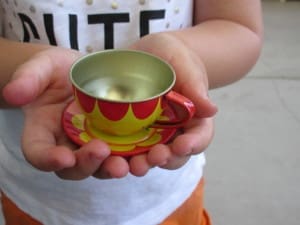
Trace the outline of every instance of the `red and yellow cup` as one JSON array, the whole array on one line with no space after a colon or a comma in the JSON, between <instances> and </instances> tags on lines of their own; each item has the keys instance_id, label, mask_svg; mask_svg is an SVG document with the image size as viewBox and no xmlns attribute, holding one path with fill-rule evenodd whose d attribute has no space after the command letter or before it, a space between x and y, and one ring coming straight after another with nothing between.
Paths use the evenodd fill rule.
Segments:
<instances>
[{"instance_id":1,"label":"red and yellow cup","mask_svg":"<svg viewBox=\"0 0 300 225\"><path fill-rule=\"evenodd\" d=\"M171 90L175 83L176 78L175 73L171 66L161 59L155 56L144 52L131 50L107 50L86 55L75 62L72 67L70 73L70 77L73 87L75 100L84 114L86 118L88 128L110 135L117 136L125 136L134 134L150 127L157 127L165 129L184 126L183 125L194 116L195 108L193 103L185 97ZM178 119L169 121L159 120L160 117L166 105L170 105L175 106L176 115L180 115Z\"/></svg>"}]
</instances>

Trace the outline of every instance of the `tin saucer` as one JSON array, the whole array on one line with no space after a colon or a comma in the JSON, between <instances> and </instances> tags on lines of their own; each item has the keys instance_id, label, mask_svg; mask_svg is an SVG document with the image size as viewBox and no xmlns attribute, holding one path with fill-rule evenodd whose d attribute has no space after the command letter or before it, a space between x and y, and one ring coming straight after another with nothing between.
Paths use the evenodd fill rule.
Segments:
<instances>
[{"instance_id":1,"label":"tin saucer","mask_svg":"<svg viewBox=\"0 0 300 225\"><path fill-rule=\"evenodd\" d=\"M94 129L90 126L88 124L84 114L78 106L74 100L68 104L63 113L62 118L62 125L65 132L68 137L75 143L79 145L83 145L93 139L97 139L101 140L105 142L110 146L112 155L129 156L139 154L147 151L154 145L162 143L165 143L172 138L175 133L177 129L175 128L162 129L152 128L147 128L133 135L125 136L115 136L106 134L100 131ZM174 112L171 107L167 106L164 110L160 120L173 120L177 118Z\"/></svg>"}]
</instances>

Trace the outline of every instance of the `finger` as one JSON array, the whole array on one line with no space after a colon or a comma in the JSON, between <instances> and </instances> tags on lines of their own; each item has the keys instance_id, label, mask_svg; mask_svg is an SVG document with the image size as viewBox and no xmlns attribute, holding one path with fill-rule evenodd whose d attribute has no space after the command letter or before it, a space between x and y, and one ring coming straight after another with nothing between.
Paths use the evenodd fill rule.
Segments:
<instances>
[{"instance_id":1,"label":"finger","mask_svg":"<svg viewBox=\"0 0 300 225\"><path fill-rule=\"evenodd\" d=\"M23 105L29 102L34 100L50 83L51 76L50 75L53 71L53 65L50 60L50 59L44 56L45 57L36 57L25 63L18 68L14 74L11 81L4 87L3 92L4 97L10 104L17 105ZM18 97L22 95L22 98Z\"/></svg>"},{"instance_id":2,"label":"finger","mask_svg":"<svg viewBox=\"0 0 300 225\"><path fill-rule=\"evenodd\" d=\"M185 133L181 135L177 136L171 144L172 152L177 155L180 156L184 156L189 155L198 154L205 150L211 142L214 134L214 130L213 119L211 118L206 118L202 119L194 119L188 123L185 127Z\"/></svg>"},{"instance_id":3,"label":"finger","mask_svg":"<svg viewBox=\"0 0 300 225\"><path fill-rule=\"evenodd\" d=\"M128 163L125 158L118 156L111 156L104 160L104 161L101 166L93 175L95 177L100 179L117 178L121 178L126 176L129 172L129 167Z\"/></svg>"},{"instance_id":4,"label":"finger","mask_svg":"<svg viewBox=\"0 0 300 225\"><path fill-rule=\"evenodd\" d=\"M75 163L75 158L72 153L73 152L69 149L63 146L47 145L45 143L31 142L33 143L28 142L30 147L26 146L26 143L25 146L22 150L23 150L24 156L29 163L36 168L43 171L56 171L66 167L70 167L74 165Z\"/></svg>"},{"instance_id":5,"label":"finger","mask_svg":"<svg viewBox=\"0 0 300 225\"><path fill-rule=\"evenodd\" d=\"M147 160L150 165L155 166L164 166L168 161L171 157L172 154L170 149L167 145L161 144L159 144L152 147L147 156Z\"/></svg>"},{"instance_id":6,"label":"finger","mask_svg":"<svg viewBox=\"0 0 300 225\"><path fill-rule=\"evenodd\" d=\"M161 166L160 167L164 169L173 170L177 169L181 167L189 160L191 156L178 156L174 154L172 154L165 165Z\"/></svg>"},{"instance_id":7,"label":"finger","mask_svg":"<svg viewBox=\"0 0 300 225\"><path fill-rule=\"evenodd\" d=\"M147 155L146 154L142 154L142 155L133 156L130 160L129 162L130 168L130 173L136 176L140 177L146 175L148 171L152 168L152 165L150 165L147 159Z\"/></svg>"},{"instance_id":8,"label":"finger","mask_svg":"<svg viewBox=\"0 0 300 225\"><path fill-rule=\"evenodd\" d=\"M173 170L179 168L185 164L193 154L198 154L206 149L210 143L212 139L213 135L213 118L205 118L203 119L194 119L189 122L185 127L186 132L176 137L173 142L168 145L157 145L151 149L148 155L148 160L149 164L160 166L161 168Z\"/></svg>"},{"instance_id":9,"label":"finger","mask_svg":"<svg viewBox=\"0 0 300 225\"><path fill-rule=\"evenodd\" d=\"M48 86L56 82L58 85L62 85L66 86L67 82L64 81L69 78L66 76L71 65L78 57L79 53L75 51L69 51L58 48L54 48L46 51L47 52L40 53L23 64L17 69L13 75L11 80L3 89L3 95L6 101L9 103L17 106L24 105L32 101L38 96L45 91ZM61 78L57 79L58 75ZM18 97L22 95L22 98ZM66 90L69 88L65 87Z\"/></svg>"},{"instance_id":10,"label":"finger","mask_svg":"<svg viewBox=\"0 0 300 225\"><path fill-rule=\"evenodd\" d=\"M33 123L32 126L28 126L25 122L24 130L22 140L22 150L25 157L28 162L38 169L45 171L55 171L59 170L63 168L70 167L74 165L76 161L74 155L70 149L66 147L62 146L56 146L56 142L55 138L50 130L45 127L40 128L37 124ZM35 132L38 130L40 132Z\"/></svg>"},{"instance_id":11,"label":"finger","mask_svg":"<svg viewBox=\"0 0 300 225\"><path fill-rule=\"evenodd\" d=\"M190 157L191 156L179 156L173 153L172 154L172 150L169 145L168 147L167 145L160 144L155 146L150 150L150 151L147 157L148 162L161 168L172 170L180 168L183 165L187 162Z\"/></svg>"},{"instance_id":12,"label":"finger","mask_svg":"<svg viewBox=\"0 0 300 225\"><path fill-rule=\"evenodd\" d=\"M204 66L197 58L190 54L190 60L185 60L185 63L179 62L177 58L173 56L173 64L178 77L181 78L181 82L178 82L176 87L182 94L186 96L195 104L196 110L196 116L201 118L206 117L210 117L216 114L217 110L217 106L209 99L208 94L208 84L206 71ZM197 60L197 63L194 61Z\"/></svg>"},{"instance_id":13,"label":"finger","mask_svg":"<svg viewBox=\"0 0 300 225\"><path fill-rule=\"evenodd\" d=\"M214 116L217 112L218 111L217 107L208 96L206 91L202 84L199 84L199 81L192 80L190 79L185 82L181 87L181 92L186 96L193 102L196 108L196 111L195 116L196 116L200 118L210 117ZM198 83L197 88L190 88L194 86L196 86L194 85Z\"/></svg>"},{"instance_id":14,"label":"finger","mask_svg":"<svg viewBox=\"0 0 300 225\"><path fill-rule=\"evenodd\" d=\"M76 160L76 164L72 167L68 168L65 168L56 172L56 174L60 177L64 179L77 180L81 180L86 178L90 176L95 173L104 161L110 154L110 150L106 144L100 141L96 140L93 140L88 143L84 145L78 150L74 152Z\"/></svg>"}]
</instances>

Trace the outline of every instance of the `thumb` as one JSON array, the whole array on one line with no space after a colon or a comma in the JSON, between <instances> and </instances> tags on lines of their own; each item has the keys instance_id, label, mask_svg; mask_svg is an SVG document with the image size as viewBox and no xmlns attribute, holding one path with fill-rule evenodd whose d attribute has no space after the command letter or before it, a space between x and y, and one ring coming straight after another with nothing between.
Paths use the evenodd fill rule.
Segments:
<instances>
[{"instance_id":1,"label":"thumb","mask_svg":"<svg viewBox=\"0 0 300 225\"><path fill-rule=\"evenodd\" d=\"M19 106L25 105L33 101L43 93L51 85L55 83L65 83L68 78L67 74L71 65L80 55L78 52L59 48L53 48L39 53L23 64L18 68L12 76L12 79L8 83L3 89L3 97L8 103L12 105Z\"/></svg>"},{"instance_id":2,"label":"thumb","mask_svg":"<svg viewBox=\"0 0 300 225\"><path fill-rule=\"evenodd\" d=\"M43 92L50 83L51 76L49 76L53 70L50 60L45 57L34 57L20 66L15 72L12 77L10 81L3 89L3 96L6 101L10 104L17 106L24 105L32 101Z\"/></svg>"},{"instance_id":3,"label":"thumb","mask_svg":"<svg viewBox=\"0 0 300 225\"><path fill-rule=\"evenodd\" d=\"M183 95L187 97L194 103L196 110L195 116L202 118L211 117L215 115L218 111L217 107L208 96L208 79L205 67L201 61L187 60L185 63L178 66L178 64L173 64L177 70L178 80L177 87Z\"/></svg>"},{"instance_id":4,"label":"thumb","mask_svg":"<svg viewBox=\"0 0 300 225\"><path fill-rule=\"evenodd\" d=\"M207 94L206 87L200 87L205 85L199 84L199 87L195 88L194 88L196 83L197 86L197 83L191 82L192 83L186 82L185 82L182 88L182 93L185 93L183 94L189 97L189 98L194 104L196 108L196 112L195 114L196 116L201 118L210 117L214 116L217 112L218 111L217 107L208 96Z\"/></svg>"}]
</instances>

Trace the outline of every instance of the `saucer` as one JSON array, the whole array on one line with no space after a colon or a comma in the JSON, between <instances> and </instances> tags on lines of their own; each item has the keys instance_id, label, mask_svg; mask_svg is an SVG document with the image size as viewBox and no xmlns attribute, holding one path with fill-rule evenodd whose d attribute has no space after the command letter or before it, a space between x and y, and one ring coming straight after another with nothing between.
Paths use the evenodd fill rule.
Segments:
<instances>
[{"instance_id":1,"label":"saucer","mask_svg":"<svg viewBox=\"0 0 300 225\"><path fill-rule=\"evenodd\" d=\"M129 156L139 154L147 151L154 145L162 143L166 143L175 133L177 129L175 128L159 129L161 128L146 128L139 132L132 135L124 136L115 136L107 134L95 129L91 126L89 124L85 116L82 111L78 106L74 100L68 104L63 113L62 118L62 125L65 132L68 137L75 143L79 145L83 145L93 139L97 139L101 140L105 142L110 146L112 155ZM176 119L176 115L170 106L166 106L160 120L172 120Z\"/></svg>"}]
</instances>

